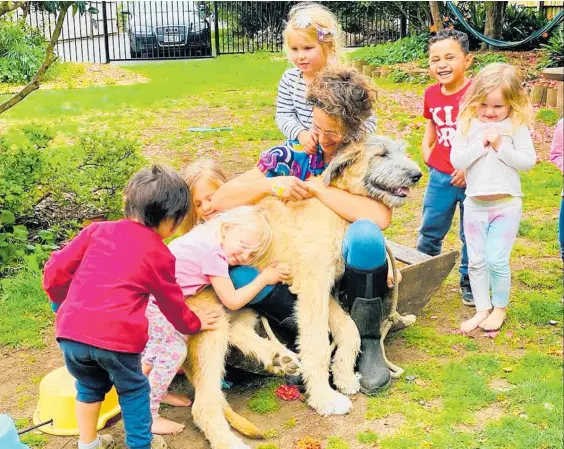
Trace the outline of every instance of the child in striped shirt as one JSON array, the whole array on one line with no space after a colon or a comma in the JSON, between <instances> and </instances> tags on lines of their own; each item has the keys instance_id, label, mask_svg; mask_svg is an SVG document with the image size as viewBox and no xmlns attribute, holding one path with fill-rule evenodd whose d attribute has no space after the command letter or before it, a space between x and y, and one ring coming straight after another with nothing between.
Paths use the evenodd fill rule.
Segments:
<instances>
[{"instance_id":1,"label":"child in striped shirt","mask_svg":"<svg viewBox=\"0 0 564 449\"><path fill-rule=\"evenodd\" d=\"M294 145L294 149L300 148L309 154L316 154L318 147L318 135L312 127L313 106L307 99L307 87L316 75L328 65L337 63L340 50L340 28L336 18L329 10L322 6L314 3L296 5L290 12L288 23L284 31L284 46L289 59L296 67L285 71L279 83L278 90L276 114L276 124L289 141L298 141L300 146ZM374 133L376 126L376 120L373 114L364 122L368 133Z\"/></svg>"}]
</instances>

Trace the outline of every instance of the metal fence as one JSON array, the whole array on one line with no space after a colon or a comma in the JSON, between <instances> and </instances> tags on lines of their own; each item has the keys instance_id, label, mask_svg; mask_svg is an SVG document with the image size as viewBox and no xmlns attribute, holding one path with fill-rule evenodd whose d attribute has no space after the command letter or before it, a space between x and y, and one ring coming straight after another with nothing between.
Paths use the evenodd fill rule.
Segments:
<instances>
[{"instance_id":1,"label":"metal fence","mask_svg":"<svg viewBox=\"0 0 564 449\"><path fill-rule=\"evenodd\" d=\"M299 2L227 1L213 2L215 27L218 31L215 35L215 42L218 54L228 54L258 51L281 51L283 47L283 39L282 34L288 14L292 6ZM325 5L335 13L343 30L344 46L349 47L356 47L396 40L407 35L407 23L404 17L399 14L390 14L385 7L375 7L378 2L326 2Z\"/></svg>"},{"instance_id":2,"label":"metal fence","mask_svg":"<svg viewBox=\"0 0 564 449\"><path fill-rule=\"evenodd\" d=\"M64 61L91 62L101 63L137 59L171 59L205 57L212 56L211 24L206 12L206 2L184 1L149 1L141 2L131 1L107 2L89 2L98 12L94 14L74 15L69 11L65 19L56 48L57 55ZM55 26L55 15L33 6L25 14L19 9L14 17L24 20L30 26L38 30L46 39L50 39Z\"/></svg>"},{"instance_id":3,"label":"metal fence","mask_svg":"<svg viewBox=\"0 0 564 449\"><path fill-rule=\"evenodd\" d=\"M273 1L101 1L88 3L99 12L85 15L68 13L55 51L62 60L104 63L112 61L143 59L167 59L209 57L214 55L266 51L278 52L283 48L282 33L289 10L297 2ZM373 6L380 2L326 2L326 6L335 11L343 28L345 46L354 47L396 40L406 35L407 23L399 15L395 16L385 12L385 7L374 10ZM18 9L14 18L22 19L49 39L55 27L56 17L33 4L25 13Z\"/></svg>"},{"instance_id":4,"label":"metal fence","mask_svg":"<svg viewBox=\"0 0 564 449\"><path fill-rule=\"evenodd\" d=\"M107 62L124 60L193 58L261 51L277 52L283 49L282 33L288 13L296 1L100 1L88 3L97 9L99 13L83 15L68 13L55 51L62 60L71 61ZM345 47L357 47L392 41L429 27L430 15L426 3L412 1L392 2L368 1L328 1L322 3L336 14L343 31L343 38ZM35 6L40 2L30 2L31 8L23 12L18 8L14 18L22 19L49 40L55 26L55 16ZM515 2L522 6L539 8L549 17L563 7L564 1L541 2Z\"/></svg>"}]
</instances>

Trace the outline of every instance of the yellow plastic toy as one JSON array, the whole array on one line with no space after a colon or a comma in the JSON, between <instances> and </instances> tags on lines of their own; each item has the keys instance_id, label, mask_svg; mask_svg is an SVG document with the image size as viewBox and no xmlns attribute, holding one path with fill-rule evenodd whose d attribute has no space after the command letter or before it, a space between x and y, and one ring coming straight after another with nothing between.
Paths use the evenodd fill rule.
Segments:
<instances>
[{"instance_id":1,"label":"yellow plastic toy","mask_svg":"<svg viewBox=\"0 0 564 449\"><path fill-rule=\"evenodd\" d=\"M43 432L54 435L63 436L78 435L78 429L75 414L76 397L75 380L67 370L65 366L48 373L40 382L40 392L38 405L33 417L33 421L35 425L53 418L53 424L38 428ZM102 404L97 426L97 430L102 429L108 420L120 413L120 408L117 393L114 386L106 396Z\"/></svg>"}]
</instances>

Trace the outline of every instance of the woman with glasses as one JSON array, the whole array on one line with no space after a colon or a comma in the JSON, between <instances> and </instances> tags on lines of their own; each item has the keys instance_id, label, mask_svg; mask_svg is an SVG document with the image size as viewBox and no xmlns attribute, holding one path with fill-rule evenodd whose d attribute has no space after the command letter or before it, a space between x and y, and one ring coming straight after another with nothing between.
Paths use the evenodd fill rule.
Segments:
<instances>
[{"instance_id":1,"label":"woman with glasses","mask_svg":"<svg viewBox=\"0 0 564 449\"><path fill-rule=\"evenodd\" d=\"M377 201L316 182L310 182L311 177L322 174L329 163L348 143L361 141L366 135L364 122L371 114L376 98L375 90L370 80L354 70L345 68L328 68L313 81L308 90L308 99L313 105L313 120L312 129L318 141L317 153L311 154L296 150L290 141L262 153L256 167L221 186L211 199L215 210L224 210L243 205L253 204L268 196L274 196L284 201L299 201L315 197L336 213L351 223L344 238L342 249L346 264L345 275L339 288L345 292L347 299L340 301L349 306L353 319L361 332L361 354L357 363L361 378L361 390L372 395L389 384L390 374L382 355L379 342L383 307L382 303L387 286L388 266L382 230L389 226L392 214L388 207ZM279 284L262 291L254 301L254 308L289 330L295 330L295 324L291 318L295 297L284 284ZM232 270L231 276L236 288L249 283L259 273L253 267L239 267Z\"/></svg>"}]
</instances>

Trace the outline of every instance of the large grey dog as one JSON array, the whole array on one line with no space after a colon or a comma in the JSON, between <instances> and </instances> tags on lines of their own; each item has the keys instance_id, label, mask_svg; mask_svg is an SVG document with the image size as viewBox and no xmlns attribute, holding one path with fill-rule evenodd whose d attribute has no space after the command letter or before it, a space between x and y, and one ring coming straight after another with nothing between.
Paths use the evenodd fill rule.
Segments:
<instances>
[{"instance_id":1,"label":"large grey dog","mask_svg":"<svg viewBox=\"0 0 564 449\"><path fill-rule=\"evenodd\" d=\"M290 263L293 280L291 290L298 298L295 310L299 333L298 338L299 357L309 405L322 415L343 414L351 410L352 404L347 395L358 393L360 385L354 369L360 346L359 331L351 318L331 295L331 288L344 272L344 262L340 246L349 223L316 199L286 204L270 197L257 204L267 215L276 237L267 257L260 266L265 266L275 260ZM195 424L204 432L213 449L250 449L229 429L229 424L247 436L259 438L262 434L258 428L230 408L220 388L229 344L235 346L248 356L258 359L268 371L278 375L293 370L298 362L295 355L279 343L259 336L256 332L257 316L251 309L235 312L225 311L217 330L202 332L189 339L185 370L195 388L195 399L192 409ZM320 181L355 194L371 197L391 207L397 207L404 203L409 190L422 176L418 166L405 155L403 145L386 137L372 136L360 143L348 145L332 160ZM220 303L210 287L196 296L187 298L187 302L195 311ZM330 333L337 348L331 362ZM329 371L333 374L334 390L329 383Z\"/></svg>"}]
</instances>

